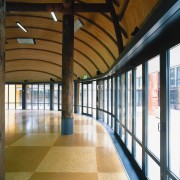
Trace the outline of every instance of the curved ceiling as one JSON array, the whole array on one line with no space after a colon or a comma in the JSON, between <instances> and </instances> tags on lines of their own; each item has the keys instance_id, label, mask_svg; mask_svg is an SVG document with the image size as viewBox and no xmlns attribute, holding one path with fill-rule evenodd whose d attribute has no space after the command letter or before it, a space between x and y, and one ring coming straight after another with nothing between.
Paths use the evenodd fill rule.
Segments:
<instances>
[{"instance_id":1,"label":"curved ceiling","mask_svg":"<svg viewBox=\"0 0 180 180\"><path fill-rule=\"evenodd\" d=\"M111 8L111 0L79 0L74 2L81 4L88 3L88 4L95 3L103 4L107 3L111 12L103 12L103 10L98 10L101 12L75 12L74 20L81 19L84 25L74 35L74 79L81 78L86 75L90 78L96 76L97 72L104 73L115 63L122 50L120 47L121 45L118 40L121 40L121 35L124 48L129 43L132 38L131 34L137 26L140 29L144 22L152 12L153 8L157 5L158 0L113 0L113 5ZM59 21L55 22L52 18L50 12L31 12L15 11L8 11L8 5L7 3L6 24L6 82L40 81L50 81L50 77L55 81L61 81L62 75L62 12L55 13ZM33 0L12 0L7 2L46 3L62 3L62 0L38 0L34 2ZM17 38L32 38L35 40L35 44L28 45L28 44L17 44ZM28 32L22 31L16 24L16 22L20 22L27 30Z\"/></svg>"}]
</instances>

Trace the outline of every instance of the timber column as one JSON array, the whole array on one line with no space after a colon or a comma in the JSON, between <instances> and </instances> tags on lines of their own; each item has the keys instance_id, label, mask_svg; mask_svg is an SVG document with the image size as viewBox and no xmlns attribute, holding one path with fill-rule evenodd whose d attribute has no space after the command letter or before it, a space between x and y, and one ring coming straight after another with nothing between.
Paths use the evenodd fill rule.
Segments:
<instances>
[{"instance_id":1,"label":"timber column","mask_svg":"<svg viewBox=\"0 0 180 180\"><path fill-rule=\"evenodd\" d=\"M4 0L0 0L0 180L4 180L5 178L5 161L4 163L5 151L5 2Z\"/></svg>"},{"instance_id":2,"label":"timber column","mask_svg":"<svg viewBox=\"0 0 180 180\"><path fill-rule=\"evenodd\" d=\"M64 7L63 16L63 28L62 49L62 114L61 131L63 135L66 135L73 134L73 59L74 39L74 11L74 0L64 0L63 3Z\"/></svg>"}]
</instances>

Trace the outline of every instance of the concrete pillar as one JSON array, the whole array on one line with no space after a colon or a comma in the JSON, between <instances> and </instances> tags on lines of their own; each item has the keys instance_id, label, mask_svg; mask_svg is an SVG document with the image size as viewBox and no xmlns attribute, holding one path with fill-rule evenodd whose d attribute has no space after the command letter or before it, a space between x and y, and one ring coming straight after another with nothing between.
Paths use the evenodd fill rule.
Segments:
<instances>
[{"instance_id":1,"label":"concrete pillar","mask_svg":"<svg viewBox=\"0 0 180 180\"><path fill-rule=\"evenodd\" d=\"M0 44L1 42L0 47L0 179L3 180L5 179L5 169L4 171L5 164L4 160L5 154L4 156L5 140L5 28L4 24L5 16L5 9L4 11L5 6L5 2L4 0L0 0Z\"/></svg>"},{"instance_id":2,"label":"concrete pillar","mask_svg":"<svg viewBox=\"0 0 180 180\"><path fill-rule=\"evenodd\" d=\"M62 118L61 129L61 133L65 135L73 134L73 84L73 59L74 39L74 17L73 13L74 5L74 1L72 0L64 0L63 2L64 6L63 17L63 26L62 55Z\"/></svg>"}]
</instances>

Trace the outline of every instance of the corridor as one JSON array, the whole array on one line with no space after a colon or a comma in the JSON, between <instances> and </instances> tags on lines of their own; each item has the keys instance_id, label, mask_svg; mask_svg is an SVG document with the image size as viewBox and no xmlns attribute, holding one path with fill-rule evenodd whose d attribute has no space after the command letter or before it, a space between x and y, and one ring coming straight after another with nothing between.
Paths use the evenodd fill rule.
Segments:
<instances>
[{"instance_id":1,"label":"corridor","mask_svg":"<svg viewBox=\"0 0 180 180\"><path fill-rule=\"evenodd\" d=\"M128 179L126 172L119 158L115 148L109 135L105 128L94 119L84 116L74 114L74 134L67 136L61 135L60 131L61 119L61 112L57 111L31 110L6 110L6 131L5 162L6 180L42 180L40 179L47 180L91 180L124 180Z\"/></svg>"}]
</instances>

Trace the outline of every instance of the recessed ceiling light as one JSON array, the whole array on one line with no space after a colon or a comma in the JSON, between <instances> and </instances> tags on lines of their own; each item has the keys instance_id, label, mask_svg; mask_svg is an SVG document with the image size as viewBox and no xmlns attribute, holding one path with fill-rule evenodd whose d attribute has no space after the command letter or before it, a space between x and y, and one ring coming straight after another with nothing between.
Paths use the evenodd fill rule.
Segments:
<instances>
[{"instance_id":1,"label":"recessed ceiling light","mask_svg":"<svg viewBox=\"0 0 180 180\"><path fill-rule=\"evenodd\" d=\"M19 44L36 44L34 39L32 38L17 38L18 45Z\"/></svg>"},{"instance_id":2,"label":"recessed ceiling light","mask_svg":"<svg viewBox=\"0 0 180 180\"><path fill-rule=\"evenodd\" d=\"M18 22L15 23L25 32L29 32Z\"/></svg>"}]
</instances>

